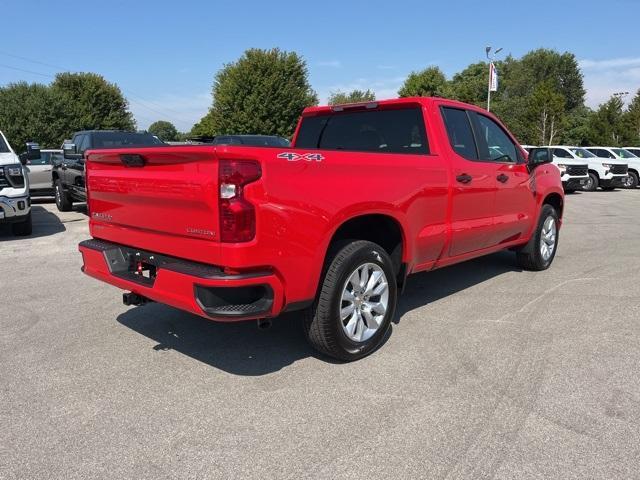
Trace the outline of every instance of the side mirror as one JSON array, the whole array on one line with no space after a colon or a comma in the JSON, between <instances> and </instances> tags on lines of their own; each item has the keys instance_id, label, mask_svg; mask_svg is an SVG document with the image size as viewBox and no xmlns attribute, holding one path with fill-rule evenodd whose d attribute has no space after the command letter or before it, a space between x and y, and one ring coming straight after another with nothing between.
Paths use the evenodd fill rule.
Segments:
<instances>
[{"instance_id":1,"label":"side mirror","mask_svg":"<svg viewBox=\"0 0 640 480\"><path fill-rule=\"evenodd\" d=\"M21 153L19 156L19 160L22 165L25 166L27 165L28 161L27 154L25 153Z\"/></svg>"},{"instance_id":2,"label":"side mirror","mask_svg":"<svg viewBox=\"0 0 640 480\"><path fill-rule=\"evenodd\" d=\"M77 154L76 145L72 143L66 143L64 144L63 145L63 155L64 159L71 160L77 159Z\"/></svg>"},{"instance_id":3,"label":"side mirror","mask_svg":"<svg viewBox=\"0 0 640 480\"><path fill-rule=\"evenodd\" d=\"M37 143L33 142L27 142L26 145L26 153L21 160L21 164L24 158L24 163L25 165L27 160L35 160L40 158L41 154L40 147Z\"/></svg>"},{"instance_id":4,"label":"side mirror","mask_svg":"<svg viewBox=\"0 0 640 480\"><path fill-rule=\"evenodd\" d=\"M533 169L540 165L550 163L553 161L553 156L552 149L548 148L532 148L529 152L528 159L527 163L530 169Z\"/></svg>"}]
</instances>

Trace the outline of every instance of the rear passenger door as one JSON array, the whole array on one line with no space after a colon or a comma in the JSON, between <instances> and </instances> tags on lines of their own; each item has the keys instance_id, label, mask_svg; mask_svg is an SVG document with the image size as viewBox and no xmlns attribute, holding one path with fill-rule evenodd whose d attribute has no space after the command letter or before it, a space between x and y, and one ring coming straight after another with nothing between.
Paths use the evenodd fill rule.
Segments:
<instances>
[{"instance_id":1,"label":"rear passenger door","mask_svg":"<svg viewBox=\"0 0 640 480\"><path fill-rule=\"evenodd\" d=\"M472 124L474 112L464 109L445 106L440 108L449 139L450 149L449 155L453 176L453 187L451 217L451 238L448 256L455 257L488 247L492 244L495 203L497 186L496 173L498 165L494 162L481 158L481 152L476 141L476 134Z\"/></svg>"},{"instance_id":2,"label":"rear passenger door","mask_svg":"<svg viewBox=\"0 0 640 480\"><path fill-rule=\"evenodd\" d=\"M489 245L497 245L515 240L527 233L533 221L532 217L535 213L535 202L532 189L531 176L524 157L517 143L503 127L491 118L480 113L473 112L472 116L481 160L491 162L495 167L496 190L493 227Z\"/></svg>"}]
</instances>

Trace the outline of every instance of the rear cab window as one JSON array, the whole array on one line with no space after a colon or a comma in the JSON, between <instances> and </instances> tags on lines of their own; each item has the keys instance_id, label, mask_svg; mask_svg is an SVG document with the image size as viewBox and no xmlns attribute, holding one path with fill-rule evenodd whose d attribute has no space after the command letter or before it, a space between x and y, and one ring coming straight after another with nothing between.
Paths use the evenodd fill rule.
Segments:
<instances>
[{"instance_id":1,"label":"rear cab window","mask_svg":"<svg viewBox=\"0 0 640 480\"><path fill-rule=\"evenodd\" d=\"M355 151L362 152L408 154L429 154L429 147L421 107L402 108L367 110L350 110L304 117L301 124L295 144L295 148Z\"/></svg>"}]
</instances>

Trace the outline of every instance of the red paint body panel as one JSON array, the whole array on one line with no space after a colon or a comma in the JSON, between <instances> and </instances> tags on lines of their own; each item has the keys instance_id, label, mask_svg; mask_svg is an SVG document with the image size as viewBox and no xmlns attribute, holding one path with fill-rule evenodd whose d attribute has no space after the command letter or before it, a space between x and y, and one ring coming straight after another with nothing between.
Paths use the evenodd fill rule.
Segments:
<instances>
[{"instance_id":1,"label":"red paint body panel","mask_svg":"<svg viewBox=\"0 0 640 480\"><path fill-rule=\"evenodd\" d=\"M352 152L340 150L307 150L292 148L193 145L141 149L99 150L88 153L87 178L90 195L90 231L93 238L241 272L265 267L273 273L265 280L275 293L269 317L277 315L288 305L315 298L328 245L337 229L347 220L370 213L389 216L401 227L403 239L402 259L410 272L435 268L527 242L538 219L541 203L551 193L564 196L558 169L545 164L530 173L525 164L501 164L465 160L450 146L440 111L442 104L488 113L476 107L443 99L413 98L377 102L379 108L399 108L407 104L422 107L431 152L427 155ZM261 165L262 178L245 186L243 195L256 209L256 235L252 241L236 244L219 242L218 197L218 165L221 160L255 160ZM203 316L205 315L193 298L193 284L203 282L175 272L159 271L152 289L112 276L101 253L82 248L85 273L113 285ZM294 153L321 153L324 159L291 161L277 156L284 151ZM126 167L121 161L120 154L136 154L145 157L145 167ZM259 282L254 279L209 281L208 285L244 286ZM308 108L300 118L330 112L329 107ZM475 178L469 186L460 185L454 178L464 172ZM500 172L510 177L504 185L494 180Z\"/></svg>"}]
</instances>

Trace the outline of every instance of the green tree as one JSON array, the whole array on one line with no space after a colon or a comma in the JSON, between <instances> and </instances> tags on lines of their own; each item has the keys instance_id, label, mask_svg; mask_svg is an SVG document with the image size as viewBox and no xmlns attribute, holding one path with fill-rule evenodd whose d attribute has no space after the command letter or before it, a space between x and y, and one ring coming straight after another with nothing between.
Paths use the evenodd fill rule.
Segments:
<instances>
[{"instance_id":1,"label":"green tree","mask_svg":"<svg viewBox=\"0 0 640 480\"><path fill-rule=\"evenodd\" d=\"M53 98L52 92L46 85L38 84L28 84L24 82L19 82L0 88L0 129L4 132L13 148L18 152L23 151L26 141L36 141L43 147L59 147L62 141L59 132L61 127L60 106Z\"/></svg>"},{"instance_id":2,"label":"green tree","mask_svg":"<svg viewBox=\"0 0 640 480\"><path fill-rule=\"evenodd\" d=\"M553 145L559 138L560 133L566 125L565 100L563 95L554 89L552 82L544 82L537 85L529 98L527 115L529 116L533 130L530 138L533 139L535 144L542 145Z\"/></svg>"},{"instance_id":3,"label":"green tree","mask_svg":"<svg viewBox=\"0 0 640 480\"><path fill-rule=\"evenodd\" d=\"M398 93L400 97L423 96L436 96L445 97L450 96L450 90L445 76L439 68L434 66L418 72L413 72L408 76Z\"/></svg>"},{"instance_id":4,"label":"green tree","mask_svg":"<svg viewBox=\"0 0 640 480\"><path fill-rule=\"evenodd\" d=\"M128 109L128 103L119 88L115 84L107 82L102 76L92 73L62 73L57 75L50 87L55 100L59 105L55 110L60 111L63 118L64 128L61 133L63 137L68 137L75 131L89 129L114 129L131 130L136 129L132 114Z\"/></svg>"},{"instance_id":5,"label":"green tree","mask_svg":"<svg viewBox=\"0 0 640 480\"><path fill-rule=\"evenodd\" d=\"M585 93L582 74L574 54L567 52L561 53L547 49L539 49L528 52L520 59L512 64L510 69L507 73L507 78L505 86L506 92L509 96L528 96L532 94L537 86L542 83L551 83L550 87L564 97L566 111L571 111L584 105L584 99Z\"/></svg>"},{"instance_id":6,"label":"green tree","mask_svg":"<svg viewBox=\"0 0 640 480\"><path fill-rule=\"evenodd\" d=\"M346 93L339 91L331 93L328 100L328 104L331 105L363 102L374 101L376 98L374 93L368 89L364 91L356 89L348 93Z\"/></svg>"},{"instance_id":7,"label":"green tree","mask_svg":"<svg viewBox=\"0 0 640 480\"><path fill-rule=\"evenodd\" d=\"M258 49L249 49L236 62L226 65L216 75L213 87L213 104L209 113L194 126L192 133L200 135L235 134L259 134L278 135L287 137L293 134L298 118L305 107L317 104L317 96L309 84L306 63L298 54L277 49L266 50Z\"/></svg>"},{"instance_id":8,"label":"green tree","mask_svg":"<svg viewBox=\"0 0 640 480\"><path fill-rule=\"evenodd\" d=\"M618 96L612 96L608 101L600 105L599 107L590 118L589 125L588 140L589 144L619 146L622 140L620 132L623 119L623 102Z\"/></svg>"},{"instance_id":9,"label":"green tree","mask_svg":"<svg viewBox=\"0 0 640 480\"><path fill-rule=\"evenodd\" d=\"M640 88L636 93L623 117L622 121L624 126L624 140L627 146L640 146Z\"/></svg>"},{"instance_id":10,"label":"green tree","mask_svg":"<svg viewBox=\"0 0 640 480\"><path fill-rule=\"evenodd\" d=\"M148 131L152 134L156 136L163 141L178 141L180 135L175 126L171 122L167 121L160 120L153 123L149 126Z\"/></svg>"},{"instance_id":11,"label":"green tree","mask_svg":"<svg viewBox=\"0 0 640 480\"><path fill-rule=\"evenodd\" d=\"M470 65L460 72L455 74L449 84L451 93L453 98L460 101L486 107L486 103L488 83L488 63L484 62L479 62Z\"/></svg>"}]
</instances>

